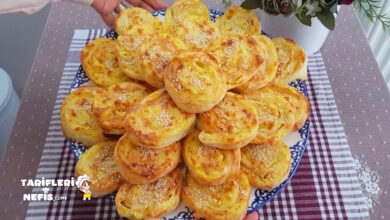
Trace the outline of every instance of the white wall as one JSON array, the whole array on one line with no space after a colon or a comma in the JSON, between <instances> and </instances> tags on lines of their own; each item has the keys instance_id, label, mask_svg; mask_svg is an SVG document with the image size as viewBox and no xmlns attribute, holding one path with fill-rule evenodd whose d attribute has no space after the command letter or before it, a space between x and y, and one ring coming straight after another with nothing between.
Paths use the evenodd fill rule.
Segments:
<instances>
[{"instance_id":1,"label":"white wall","mask_svg":"<svg viewBox=\"0 0 390 220\"><path fill-rule=\"evenodd\" d=\"M364 13L360 12L356 9L357 13L363 29L369 42L371 48L381 70L383 76L388 86L390 91L390 64L389 60L390 54L390 30L387 29L388 33L383 32L382 26L377 20L373 23L368 20ZM386 0L379 0L377 5L381 7L377 9L379 13L390 15L390 1Z\"/></svg>"},{"instance_id":2,"label":"white wall","mask_svg":"<svg viewBox=\"0 0 390 220\"><path fill-rule=\"evenodd\" d=\"M0 67L4 69L10 76L13 82L14 87L19 97L21 97L35 54L37 48L44 28L50 7L50 5L48 5L38 12L32 15L0 14Z\"/></svg>"}]
</instances>

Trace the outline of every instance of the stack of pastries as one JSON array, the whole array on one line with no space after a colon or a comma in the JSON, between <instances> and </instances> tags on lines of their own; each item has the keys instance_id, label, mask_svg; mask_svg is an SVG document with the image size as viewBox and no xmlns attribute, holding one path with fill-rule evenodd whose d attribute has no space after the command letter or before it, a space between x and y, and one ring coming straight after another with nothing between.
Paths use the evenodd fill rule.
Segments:
<instances>
[{"instance_id":1,"label":"stack of pastries","mask_svg":"<svg viewBox=\"0 0 390 220\"><path fill-rule=\"evenodd\" d=\"M210 19L208 8L197 0L178 0L167 10L163 23L142 8L122 9L116 20L117 40L99 39L89 42L82 51L81 64L93 84L80 87L67 96L62 105L61 114L63 133L69 138L80 142L89 149L81 157L76 166L76 176L87 174L91 179L91 196L98 197L117 192L115 201L118 213L126 218L137 219L159 217L176 208L181 200L194 211L194 218L241 220L246 214L250 193L250 186L266 190L271 190L285 180L290 171L290 148L281 140L288 134L301 128L308 117L310 106L306 97L287 83L296 79L306 79L307 58L300 46L286 38L269 38L261 34L261 23L253 12L233 6L214 23Z\"/></svg>"}]
</instances>

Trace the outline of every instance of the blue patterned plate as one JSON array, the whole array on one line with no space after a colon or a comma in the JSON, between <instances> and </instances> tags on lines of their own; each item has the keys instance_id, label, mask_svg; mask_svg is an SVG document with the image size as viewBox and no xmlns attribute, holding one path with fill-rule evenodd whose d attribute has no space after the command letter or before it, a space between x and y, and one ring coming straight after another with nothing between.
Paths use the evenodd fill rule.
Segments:
<instances>
[{"instance_id":1,"label":"blue patterned plate","mask_svg":"<svg viewBox=\"0 0 390 220\"><path fill-rule=\"evenodd\" d=\"M291 170L286 180L277 187L270 191L251 188L251 194L247 213L250 213L259 209L271 200L283 189L293 176L297 168L306 147L309 132L310 122L306 121L305 125L297 132L294 132L288 135L283 141L290 147L291 155ZM165 215L164 220L190 220L194 219L191 215L192 211L182 203L178 208ZM77 88L86 83L90 84L90 80L84 71L81 65L80 65L70 89L72 91ZM81 143L71 140L69 140L72 151L77 161L86 149ZM303 81L298 80L289 84L296 88L307 96L306 86ZM224 13L222 12L210 9L210 19L213 21ZM165 15L165 9L159 10L152 13L154 16L158 16L159 20L163 20ZM111 29L104 37L115 39L117 38L117 33ZM109 198L113 200L113 195L109 196Z\"/></svg>"}]
</instances>

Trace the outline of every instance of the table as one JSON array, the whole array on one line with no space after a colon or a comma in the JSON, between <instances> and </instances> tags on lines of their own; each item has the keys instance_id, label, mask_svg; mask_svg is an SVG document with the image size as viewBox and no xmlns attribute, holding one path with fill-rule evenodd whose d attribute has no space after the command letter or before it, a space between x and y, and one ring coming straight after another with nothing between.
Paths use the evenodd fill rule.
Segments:
<instances>
[{"instance_id":1,"label":"table","mask_svg":"<svg viewBox=\"0 0 390 220\"><path fill-rule=\"evenodd\" d=\"M352 153L358 157L381 176L380 186L383 192L380 198L380 205L375 206L370 214L373 219L389 219L387 207L390 207L390 199L386 185L390 178L390 95L354 12L352 6L343 6L337 19L336 29L330 33L327 40L321 50L339 111ZM22 99L21 105L10 140L8 149L1 162L0 178L1 192L0 219L24 219L28 202L23 201L23 194L32 192L30 187L22 187L20 179L34 178L42 151L60 79L64 66L65 60L74 29L79 28L101 28L105 27L100 18L89 6L61 2L52 5L41 40ZM208 7L223 10L221 4L208 0Z\"/></svg>"}]
</instances>

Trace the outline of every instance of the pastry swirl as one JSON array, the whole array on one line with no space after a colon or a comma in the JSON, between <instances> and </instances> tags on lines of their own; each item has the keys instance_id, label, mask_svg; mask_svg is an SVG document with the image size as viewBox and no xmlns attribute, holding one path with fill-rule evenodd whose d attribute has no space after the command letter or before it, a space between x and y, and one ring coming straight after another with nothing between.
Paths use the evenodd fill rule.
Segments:
<instances>
[{"instance_id":1,"label":"pastry swirl","mask_svg":"<svg viewBox=\"0 0 390 220\"><path fill-rule=\"evenodd\" d=\"M142 8L135 7L133 8L127 8L120 11L115 20L115 29L117 33L121 36L122 35L128 35L132 33L135 28L137 28L141 26L146 29L153 31L154 29L158 29L161 25L162 23L154 16L148 11Z\"/></svg>"},{"instance_id":2,"label":"pastry swirl","mask_svg":"<svg viewBox=\"0 0 390 220\"><path fill-rule=\"evenodd\" d=\"M139 59L137 55L138 50L141 44L149 39L151 34L155 32L147 30L143 27L137 27L132 28L134 29L127 35L122 35L118 36L117 40L117 44L115 48L116 53L118 58L118 65L126 75L134 79L139 80L144 80L144 75L142 71L140 71L139 64Z\"/></svg>"},{"instance_id":3,"label":"pastry swirl","mask_svg":"<svg viewBox=\"0 0 390 220\"><path fill-rule=\"evenodd\" d=\"M305 123L308 118L310 111L311 111L310 104L306 96L300 92L295 88L291 86L283 84L271 84L261 89L262 94L263 93L272 93L280 95L292 106L293 106L294 110L293 112L294 118L295 123L294 124L293 131L296 131L300 129Z\"/></svg>"},{"instance_id":4,"label":"pastry swirl","mask_svg":"<svg viewBox=\"0 0 390 220\"><path fill-rule=\"evenodd\" d=\"M214 57L208 54L199 52L193 52L191 53L187 53L182 56L173 58L166 69L164 76L164 83L167 91L179 108L180 108L187 112L194 113L204 112L209 110L222 100L227 90L226 81L222 71Z\"/></svg>"},{"instance_id":5,"label":"pastry swirl","mask_svg":"<svg viewBox=\"0 0 390 220\"><path fill-rule=\"evenodd\" d=\"M276 141L271 144L264 143L262 144L250 144L240 149L242 158L241 163L241 170L247 174L250 184L255 187L264 190L271 190L277 186L285 180L289 174L291 161L291 156L290 151L287 145L281 141Z\"/></svg>"},{"instance_id":6,"label":"pastry swirl","mask_svg":"<svg viewBox=\"0 0 390 220\"><path fill-rule=\"evenodd\" d=\"M104 133L109 134L125 134L125 116L130 105L139 102L151 92L148 88L139 84L132 82L125 82L122 83L103 88L97 92L94 98L92 109L95 117L98 119L99 125L102 129Z\"/></svg>"},{"instance_id":7,"label":"pastry swirl","mask_svg":"<svg viewBox=\"0 0 390 220\"><path fill-rule=\"evenodd\" d=\"M77 177L85 174L89 176L91 181L90 189L93 197L101 197L112 193L117 190L124 180L119 172L117 165L116 165L113 157L116 141L111 141L107 142L101 142L94 145L85 152L81 156L76 165L75 172Z\"/></svg>"},{"instance_id":8,"label":"pastry swirl","mask_svg":"<svg viewBox=\"0 0 390 220\"><path fill-rule=\"evenodd\" d=\"M190 173L186 173L185 179L186 181L183 186L182 191L182 198L185 204L195 212L192 215L196 218L204 218L210 220L240 220L244 218L247 210L250 193L250 187L247 176L241 171L238 176L234 179L217 186L211 186L203 185L197 182Z\"/></svg>"},{"instance_id":9,"label":"pastry swirl","mask_svg":"<svg viewBox=\"0 0 390 220\"><path fill-rule=\"evenodd\" d=\"M204 50L212 42L218 39L220 36L219 30L215 24L209 20L194 22L185 20L177 24L174 24L174 28L175 36L182 40L189 49L196 50Z\"/></svg>"},{"instance_id":10,"label":"pastry swirl","mask_svg":"<svg viewBox=\"0 0 390 220\"><path fill-rule=\"evenodd\" d=\"M198 139L199 131L195 130L184 139L183 144L183 157L184 161L192 175L199 183L207 185L217 185L222 184L228 180L234 178L238 175L240 167L240 149L228 150L223 150L216 148L204 146Z\"/></svg>"},{"instance_id":11,"label":"pastry swirl","mask_svg":"<svg viewBox=\"0 0 390 220\"><path fill-rule=\"evenodd\" d=\"M176 142L164 148L156 149L145 148L132 144L129 139L129 135L125 134L119 140L115 148L114 158L121 174L128 183L135 184L149 184L161 178L174 169L177 165L179 163L181 151L181 146L180 142Z\"/></svg>"},{"instance_id":12,"label":"pastry swirl","mask_svg":"<svg viewBox=\"0 0 390 220\"><path fill-rule=\"evenodd\" d=\"M285 38L277 37L279 38L273 38L272 40L277 51L278 55L278 68L275 77L273 81L275 83L287 83L296 79L307 80L307 57L303 49L296 43L292 40Z\"/></svg>"},{"instance_id":13,"label":"pastry swirl","mask_svg":"<svg viewBox=\"0 0 390 220\"><path fill-rule=\"evenodd\" d=\"M100 128L97 120L94 116L92 110L92 105L94 97L100 88L96 86L82 86L77 89L70 94L66 97L62 104L60 113L61 119L61 124L64 135L69 138L82 143L87 147L89 147L100 142L108 141L109 139L104 136L101 128Z\"/></svg>"},{"instance_id":14,"label":"pastry swirl","mask_svg":"<svg viewBox=\"0 0 390 220\"><path fill-rule=\"evenodd\" d=\"M168 18L172 18L172 23L177 24L186 21L197 23L197 22L210 21L210 14L208 9L206 5L201 2L197 0L175 0L175 2L170 6L168 10L170 11L169 16Z\"/></svg>"},{"instance_id":15,"label":"pastry swirl","mask_svg":"<svg viewBox=\"0 0 390 220\"><path fill-rule=\"evenodd\" d=\"M256 40L263 51L264 57L264 61L261 65L259 70L245 83L238 88L239 91L252 90L260 89L265 86L272 81L275 77L278 66L278 55L275 47L271 39L266 36L262 35L258 35L256 36L252 36L253 39Z\"/></svg>"},{"instance_id":16,"label":"pastry swirl","mask_svg":"<svg viewBox=\"0 0 390 220\"><path fill-rule=\"evenodd\" d=\"M216 23L222 35L235 34L243 34L249 36L256 36L261 34L261 25L259 20L256 14L251 11L238 6L232 6L226 11L224 15L217 18Z\"/></svg>"},{"instance_id":17,"label":"pastry swirl","mask_svg":"<svg viewBox=\"0 0 390 220\"><path fill-rule=\"evenodd\" d=\"M152 86L156 88L163 88L164 86L163 74L167 66L174 57L181 53L181 50L185 49L185 44L175 37L169 35L157 34L152 34L149 39L141 44L138 50L137 55L139 62L139 68L138 72L142 72L144 75L143 79Z\"/></svg>"},{"instance_id":18,"label":"pastry swirl","mask_svg":"<svg viewBox=\"0 0 390 220\"><path fill-rule=\"evenodd\" d=\"M131 80L120 68L118 64L118 60L115 51L116 43L114 40L106 38L99 38L89 42L83 49L81 53L81 63L84 70L88 76L96 85L101 86L107 86Z\"/></svg>"},{"instance_id":19,"label":"pastry swirl","mask_svg":"<svg viewBox=\"0 0 390 220\"><path fill-rule=\"evenodd\" d=\"M134 185L127 183L121 185L115 198L115 203L119 214L127 218L136 219L143 219L160 217L171 210L175 209L178 205L180 201L180 191L182 184L182 179L183 175L179 169L175 169L174 171L153 183L140 185Z\"/></svg>"},{"instance_id":20,"label":"pastry swirl","mask_svg":"<svg viewBox=\"0 0 390 220\"><path fill-rule=\"evenodd\" d=\"M257 110L259 126L256 137L249 143L259 144L267 142L271 142L282 139L291 132L295 122L294 121L293 107L280 95L276 94L264 93L259 90L253 91L248 91L243 95L247 98L251 100Z\"/></svg>"},{"instance_id":21,"label":"pastry swirl","mask_svg":"<svg viewBox=\"0 0 390 220\"><path fill-rule=\"evenodd\" d=\"M192 128L195 122L196 118L195 114L185 112L178 108L171 98L169 96L165 89L160 89L150 94L139 103L132 105L129 110L126 120L126 128L128 136L132 143L143 147L152 148L161 148L169 145L181 139L188 134L188 133Z\"/></svg>"},{"instance_id":22,"label":"pastry swirl","mask_svg":"<svg viewBox=\"0 0 390 220\"><path fill-rule=\"evenodd\" d=\"M251 37L244 35L239 35L228 35L224 36L217 40L212 42L207 48L207 52L211 54L217 59L221 66L225 74L227 80L228 90L239 86L246 82L260 70L260 68L264 61L264 52L259 44L256 40Z\"/></svg>"},{"instance_id":23,"label":"pastry swirl","mask_svg":"<svg viewBox=\"0 0 390 220\"><path fill-rule=\"evenodd\" d=\"M242 147L249 143L256 135L259 126L258 123L258 115L255 106L243 96L229 92L227 92L223 100L212 109L210 111L204 112L199 114L199 120L198 127L202 130L199 135L199 139L204 145L224 149L234 149Z\"/></svg>"}]
</instances>

